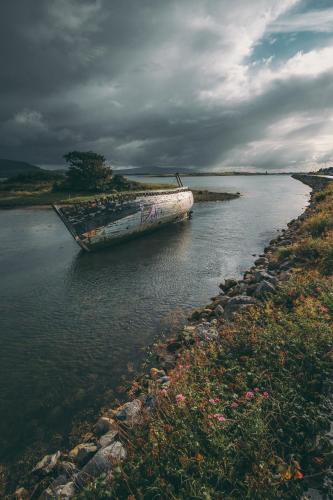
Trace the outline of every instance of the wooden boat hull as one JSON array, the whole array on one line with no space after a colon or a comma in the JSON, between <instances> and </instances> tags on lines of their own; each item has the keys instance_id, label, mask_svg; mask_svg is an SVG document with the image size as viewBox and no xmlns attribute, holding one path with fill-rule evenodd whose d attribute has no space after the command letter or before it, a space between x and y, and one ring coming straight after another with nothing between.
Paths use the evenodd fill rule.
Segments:
<instances>
[{"instance_id":1,"label":"wooden boat hull","mask_svg":"<svg viewBox=\"0 0 333 500\"><path fill-rule=\"evenodd\" d=\"M182 187L177 189L142 192L128 195L117 195L104 197L90 202L62 206L54 205L55 210L79 245L86 251L94 250L135 236L145 232L154 230L164 224L176 222L183 220L188 216L193 205L193 193L187 188Z\"/></svg>"}]
</instances>

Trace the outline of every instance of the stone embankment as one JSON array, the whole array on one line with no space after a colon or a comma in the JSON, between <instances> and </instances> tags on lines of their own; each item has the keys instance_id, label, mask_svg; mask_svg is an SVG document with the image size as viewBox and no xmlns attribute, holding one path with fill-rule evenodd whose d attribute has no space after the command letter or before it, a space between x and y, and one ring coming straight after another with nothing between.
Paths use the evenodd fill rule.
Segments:
<instances>
[{"instance_id":1,"label":"stone embankment","mask_svg":"<svg viewBox=\"0 0 333 500\"><path fill-rule=\"evenodd\" d=\"M312 189L317 190L321 190L325 188L328 184L332 182L333 178L329 178L328 176L324 176L308 174L293 174L292 177L297 180L298 180L311 187Z\"/></svg>"},{"instance_id":2,"label":"stone embankment","mask_svg":"<svg viewBox=\"0 0 333 500\"><path fill-rule=\"evenodd\" d=\"M104 472L111 479L114 468L128 457L128 431L135 426L144 425L148 418L153 418L153 411L157 403L155 394L163 389L167 389L171 383L168 371L175 366L179 353L190 346L198 339L207 342L214 342L225 324L230 324L238 314L246 311L259 301L263 301L276 292L281 282L287 281L293 272L293 267L298 264L296 257L292 255L280 262L275 256L281 246L286 247L298 241L300 227L303 220L313 213L314 201L310 201L309 206L297 220L292 220L277 238L273 239L255 261L253 266L245 272L242 279L227 278L220 285L220 293L204 308L193 312L187 324L180 333L163 344L155 345L158 368L151 368L150 373L135 382L136 387L134 399L117 408L108 410L99 419L90 433L85 436L83 441L70 451L60 452L45 456L33 469L34 485L33 491L28 492L25 488L18 488L13 496L17 499L71 499L83 488Z\"/></svg>"}]
</instances>

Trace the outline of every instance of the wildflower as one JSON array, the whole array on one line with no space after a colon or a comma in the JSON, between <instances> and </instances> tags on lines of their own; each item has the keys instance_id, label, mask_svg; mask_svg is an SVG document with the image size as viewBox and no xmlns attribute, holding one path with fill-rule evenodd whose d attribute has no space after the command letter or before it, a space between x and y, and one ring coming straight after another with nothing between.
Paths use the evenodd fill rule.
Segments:
<instances>
[{"instance_id":1,"label":"wildflower","mask_svg":"<svg viewBox=\"0 0 333 500\"><path fill-rule=\"evenodd\" d=\"M216 399L209 399L209 403L214 404L215 404L219 401Z\"/></svg>"},{"instance_id":2,"label":"wildflower","mask_svg":"<svg viewBox=\"0 0 333 500\"><path fill-rule=\"evenodd\" d=\"M186 398L181 394L177 394L175 400L176 398L177 403L182 402L184 402Z\"/></svg>"},{"instance_id":3,"label":"wildflower","mask_svg":"<svg viewBox=\"0 0 333 500\"><path fill-rule=\"evenodd\" d=\"M254 397L254 393L252 391L248 391L247 393L246 391L245 398L248 399L252 399Z\"/></svg>"},{"instance_id":4,"label":"wildflower","mask_svg":"<svg viewBox=\"0 0 333 500\"><path fill-rule=\"evenodd\" d=\"M255 387L254 390L255 393L259 393L260 391L261 390L257 387Z\"/></svg>"},{"instance_id":5,"label":"wildflower","mask_svg":"<svg viewBox=\"0 0 333 500\"><path fill-rule=\"evenodd\" d=\"M208 417L208 419L212 419L213 417L213 415L209 414Z\"/></svg>"},{"instance_id":6,"label":"wildflower","mask_svg":"<svg viewBox=\"0 0 333 500\"><path fill-rule=\"evenodd\" d=\"M233 409L235 409L239 406L237 402L232 402L234 403L231 403L230 407Z\"/></svg>"},{"instance_id":7,"label":"wildflower","mask_svg":"<svg viewBox=\"0 0 333 500\"><path fill-rule=\"evenodd\" d=\"M162 389L160 392L160 395L165 397L166 395L167 397L167 390L166 389Z\"/></svg>"},{"instance_id":8,"label":"wildflower","mask_svg":"<svg viewBox=\"0 0 333 500\"><path fill-rule=\"evenodd\" d=\"M301 479L305 476L304 475L298 468L294 474L294 478L297 479Z\"/></svg>"},{"instance_id":9,"label":"wildflower","mask_svg":"<svg viewBox=\"0 0 333 500\"><path fill-rule=\"evenodd\" d=\"M264 398L267 398L265 399L269 398L269 393L265 391L266 392L262 392L264 393L262 394Z\"/></svg>"},{"instance_id":10,"label":"wildflower","mask_svg":"<svg viewBox=\"0 0 333 500\"><path fill-rule=\"evenodd\" d=\"M225 417L221 414L219 413L217 413L213 415L215 419L216 418L219 422L224 422L226 420Z\"/></svg>"}]
</instances>

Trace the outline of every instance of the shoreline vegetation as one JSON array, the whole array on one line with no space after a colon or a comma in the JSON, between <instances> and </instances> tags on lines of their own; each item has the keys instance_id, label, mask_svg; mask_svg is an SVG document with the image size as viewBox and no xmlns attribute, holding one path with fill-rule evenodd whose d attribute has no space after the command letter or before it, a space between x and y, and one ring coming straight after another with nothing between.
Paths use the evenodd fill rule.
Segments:
<instances>
[{"instance_id":1,"label":"shoreline vegetation","mask_svg":"<svg viewBox=\"0 0 333 500\"><path fill-rule=\"evenodd\" d=\"M333 356L333 183L322 188L313 190L308 208L272 241L240 281L229 277L220 285L221 293L202 309L194 311L184 329L154 346L155 366L134 380L128 393L129 401L121 406L104 410L89 436L71 450L54 452L38 462L29 478L22 478L15 498L28 498L33 489L35 498L82 498L86 499L215 498L242 499L305 498L309 489L320 491L330 499L333 494L331 468L333 453L332 439L330 435Z\"/></svg>"},{"instance_id":2,"label":"shoreline vegetation","mask_svg":"<svg viewBox=\"0 0 333 500\"><path fill-rule=\"evenodd\" d=\"M73 204L91 200L108 195L122 195L128 192L132 193L136 191L163 189L171 189L178 186L171 184L143 183L130 181L132 188L128 190L107 192L98 192L94 193L88 192L58 191L53 190L53 181L49 182L32 183L22 183L16 184L14 183L0 184L0 209L29 208L51 208L51 204ZM239 197L241 193L215 192L211 192L207 190L196 189L192 189L195 202L212 201L224 201L234 199Z\"/></svg>"}]
</instances>

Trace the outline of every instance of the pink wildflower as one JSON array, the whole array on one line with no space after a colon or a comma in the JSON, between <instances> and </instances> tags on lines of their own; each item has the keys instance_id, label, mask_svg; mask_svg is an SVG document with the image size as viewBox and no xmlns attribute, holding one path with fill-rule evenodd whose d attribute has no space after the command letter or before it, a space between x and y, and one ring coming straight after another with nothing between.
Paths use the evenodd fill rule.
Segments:
<instances>
[{"instance_id":1,"label":"pink wildflower","mask_svg":"<svg viewBox=\"0 0 333 500\"><path fill-rule=\"evenodd\" d=\"M230 407L233 409L239 408L237 407L239 406L237 402L233 402L234 403L231 403Z\"/></svg>"},{"instance_id":2,"label":"pink wildflower","mask_svg":"<svg viewBox=\"0 0 333 500\"><path fill-rule=\"evenodd\" d=\"M221 416L217 417L218 421L221 422L225 422L226 420L224 416L220 415Z\"/></svg>"},{"instance_id":3,"label":"pink wildflower","mask_svg":"<svg viewBox=\"0 0 333 500\"><path fill-rule=\"evenodd\" d=\"M214 404L216 404L218 401L218 399L209 399L209 403Z\"/></svg>"},{"instance_id":4,"label":"pink wildflower","mask_svg":"<svg viewBox=\"0 0 333 500\"><path fill-rule=\"evenodd\" d=\"M185 401L186 397L181 394L177 394L179 395L176 395L176 400L178 403L181 402Z\"/></svg>"},{"instance_id":5,"label":"pink wildflower","mask_svg":"<svg viewBox=\"0 0 333 500\"><path fill-rule=\"evenodd\" d=\"M254 390L255 393L259 393L260 391L261 390L257 387L255 387Z\"/></svg>"},{"instance_id":6,"label":"pink wildflower","mask_svg":"<svg viewBox=\"0 0 333 500\"><path fill-rule=\"evenodd\" d=\"M208 417L208 419L212 419L213 417L213 415L209 414Z\"/></svg>"},{"instance_id":7,"label":"pink wildflower","mask_svg":"<svg viewBox=\"0 0 333 500\"><path fill-rule=\"evenodd\" d=\"M266 392L262 392L264 393L262 394L264 398L267 398L265 399L269 398L269 393L265 391Z\"/></svg>"},{"instance_id":8,"label":"pink wildflower","mask_svg":"<svg viewBox=\"0 0 333 500\"><path fill-rule=\"evenodd\" d=\"M161 395L163 396L167 396L167 390L166 389L162 389L160 392Z\"/></svg>"},{"instance_id":9,"label":"pink wildflower","mask_svg":"<svg viewBox=\"0 0 333 500\"><path fill-rule=\"evenodd\" d=\"M248 391L247 393L246 391L245 398L248 399L252 399L254 397L254 393L252 391Z\"/></svg>"}]
</instances>

